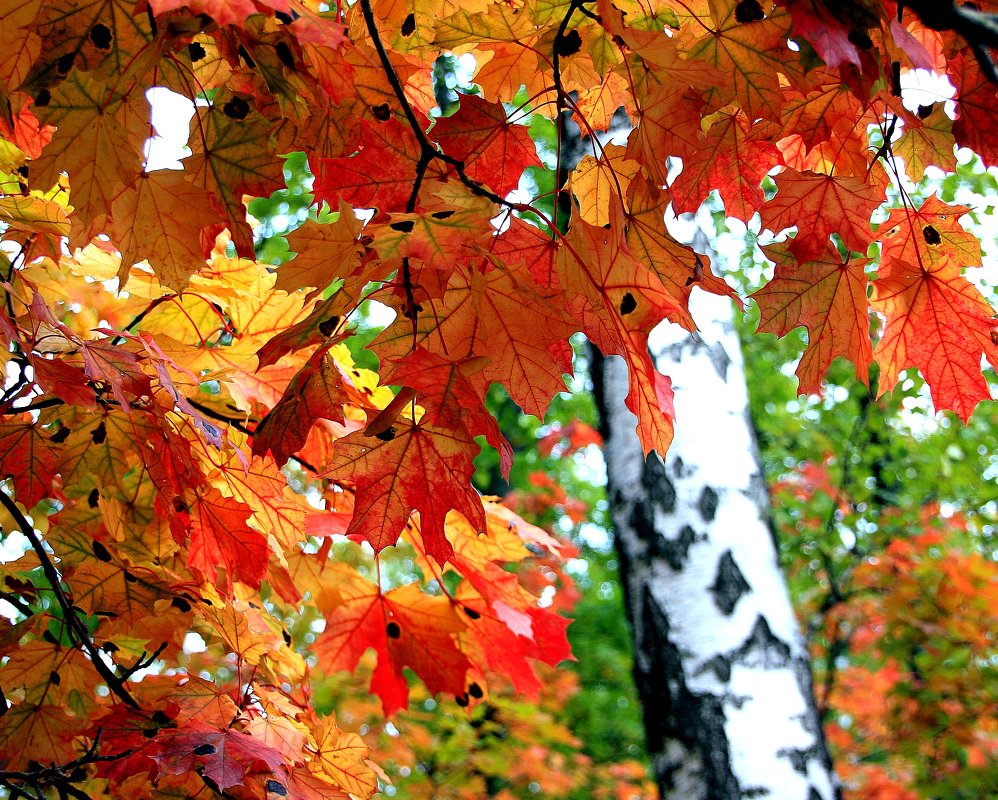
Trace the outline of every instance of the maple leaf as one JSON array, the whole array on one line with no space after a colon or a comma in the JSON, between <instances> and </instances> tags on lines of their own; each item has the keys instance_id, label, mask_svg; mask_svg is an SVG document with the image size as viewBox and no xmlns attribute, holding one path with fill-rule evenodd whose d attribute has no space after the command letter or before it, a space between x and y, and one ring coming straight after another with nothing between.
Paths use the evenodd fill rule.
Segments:
<instances>
[{"instance_id":1,"label":"maple leaf","mask_svg":"<svg viewBox=\"0 0 998 800\"><path fill-rule=\"evenodd\" d=\"M188 508L181 508L171 522L175 535L181 543L189 535L189 565L210 581L215 581L218 566L225 569L225 584L231 594L233 580L239 580L257 588L265 572L269 550L265 537L247 524L252 509L240 501L224 497L216 488L211 488L196 496Z\"/></svg>"},{"instance_id":2,"label":"maple leaf","mask_svg":"<svg viewBox=\"0 0 998 800\"><path fill-rule=\"evenodd\" d=\"M872 353L865 267L867 260L846 257L844 261L830 243L824 255L815 260L799 264L784 246L776 245L765 249L766 256L777 263L774 277L766 286L751 295L760 306L759 331L784 336L799 325L806 325L808 332L808 345L796 371L800 384L800 393L820 393L821 380L835 356L844 356L853 361L858 379L868 384L868 367L872 360Z\"/></svg>"},{"instance_id":3,"label":"maple leaf","mask_svg":"<svg viewBox=\"0 0 998 800\"><path fill-rule=\"evenodd\" d=\"M503 196L516 188L523 170L529 166L541 166L528 130L525 126L508 122L506 112L501 104L489 102L474 95L461 95L460 106L456 113L437 122L430 134L441 146L445 153L463 162L466 174Z\"/></svg>"},{"instance_id":4,"label":"maple leaf","mask_svg":"<svg viewBox=\"0 0 998 800\"><path fill-rule=\"evenodd\" d=\"M408 705L408 686L402 669L407 665L422 679L431 692L464 693L465 676L471 664L458 647L454 635L466 627L450 598L425 594L415 583L382 593L377 586L341 565L331 564L326 567L324 580L336 575L335 591L319 598L319 606L326 618L327 628L313 648L328 670L353 669L366 650L372 646L377 653L378 663L372 678L371 688L380 697L386 714L391 714Z\"/></svg>"},{"instance_id":5,"label":"maple leaf","mask_svg":"<svg viewBox=\"0 0 998 800\"><path fill-rule=\"evenodd\" d=\"M790 251L801 263L812 260L824 253L830 233L838 233L850 249L863 252L873 237L870 228L870 215L883 201L882 193L875 187L849 176L839 177L811 172L799 172L788 167L777 178L777 195L765 203L760 210L763 226L776 232L797 225L798 233L789 246Z\"/></svg>"},{"instance_id":6,"label":"maple leaf","mask_svg":"<svg viewBox=\"0 0 998 800\"><path fill-rule=\"evenodd\" d=\"M337 363L328 356L325 348L320 348L294 377L280 400L255 429L253 443L253 453L260 456L271 450L276 461L282 464L292 455L303 447L312 427L318 419L322 418L340 422L344 422L343 407L351 398L344 384L343 376Z\"/></svg>"},{"instance_id":7,"label":"maple leaf","mask_svg":"<svg viewBox=\"0 0 998 800\"><path fill-rule=\"evenodd\" d=\"M908 367L917 367L928 382L935 408L953 410L966 422L980 401L990 397L989 389L980 369L982 355L993 365L998 361L998 332L993 311L975 286L961 276L959 268L944 259L916 267L906 264L898 264L874 283L872 306L886 316L886 326L872 356L881 367L881 384L884 391L894 387L902 370Z\"/></svg>"},{"instance_id":8,"label":"maple leaf","mask_svg":"<svg viewBox=\"0 0 998 800\"><path fill-rule=\"evenodd\" d=\"M338 479L350 481L356 488L356 510L346 535L360 535L379 552L397 541L412 511L419 511L428 551L441 565L447 561L453 551L443 529L446 516L452 510L459 512L477 529L485 531L485 519L480 497L471 487L470 480L474 471L473 456L477 447L469 435L461 431L401 419L376 437L357 431L337 441L330 474Z\"/></svg>"},{"instance_id":9,"label":"maple leaf","mask_svg":"<svg viewBox=\"0 0 998 800\"><path fill-rule=\"evenodd\" d=\"M215 209L226 219L238 255L249 258L254 256L252 234L246 222L243 194L264 195L282 187L283 172L268 142L273 125L238 95L215 97L215 104L207 108L199 108L192 119L190 143L193 155L184 161L190 182L210 192Z\"/></svg>"},{"instance_id":10,"label":"maple leaf","mask_svg":"<svg viewBox=\"0 0 998 800\"><path fill-rule=\"evenodd\" d=\"M393 117L384 122L372 123L366 120L361 121L360 150L353 156L318 160L314 190L316 197L335 207L341 199L356 207L372 207L383 213L403 212L411 194L420 152L419 145L412 131Z\"/></svg>"},{"instance_id":11,"label":"maple leaf","mask_svg":"<svg viewBox=\"0 0 998 800\"><path fill-rule=\"evenodd\" d=\"M191 275L205 266L206 258L199 236L194 234L223 220L211 207L212 195L184 179L180 173L165 171L139 174L133 188L125 188L113 201L111 210L112 224L109 232L121 251L121 266L119 272L119 286L124 287L132 265L146 259L163 285L179 291L185 288ZM136 219L144 220L142 225L134 225Z\"/></svg>"},{"instance_id":12,"label":"maple leaf","mask_svg":"<svg viewBox=\"0 0 998 800\"><path fill-rule=\"evenodd\" d=\"M706 133L700 137L694 152L684 157L683 170L669 188L676 213L695 212L713 189L718 189L728 215L748 221L764 201L761 185L762 178L775 166L780 164L779 151L764 136L768 126L752 126L745 114L719 114Z\"/></svg>"},{"instance_id":13,"label":"maple leaf","mask_svg":"<svg viewBox=\"0 0 998 800\"><path fill-rule=\"evenodd\" d=\"M282 786L286 781L284 768L285 760L281 753L249 734L229 728L220 730L193 719L182 728L164 730L156 737L154 745L146 754L158 764L163 773L170 775L196 772L205 776L222 792L244 783L249 773L262 786L270 779L276 779Z\"/></svg>"},{"instance_id":14,"label":"maple leaf","mask_svg":"<svg viewBox=\"0 0 998 800\"><path fill-rule=\"evenodd\" d=\"M362 227L353 210L349 205L341 201L338 219L331 223L323 224L310 220L287 236L289 249L297 253L296 257L279 268L275 288L286 291L293 291L299 288L311 287L318 291L322 290L337 278L347 277L358 267L364 248L358 240ZM312 298L312 292L305 299Z\"/></svg>"}]
</instances>

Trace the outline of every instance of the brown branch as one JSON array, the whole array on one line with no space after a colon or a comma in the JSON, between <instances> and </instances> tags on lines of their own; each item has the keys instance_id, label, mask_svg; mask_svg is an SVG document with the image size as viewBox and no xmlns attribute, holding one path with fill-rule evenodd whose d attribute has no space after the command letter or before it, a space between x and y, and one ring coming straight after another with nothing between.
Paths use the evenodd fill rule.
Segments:
<instances>
[{"instance_id":1,"label":"brown branch","mask_svg":"<svg viewBox=\"0 0 998 800\"><path fill-rule=\"evenodd\" d=\"M120 678L105 661L90 636L90 632L64 591L58 571L33 526L22 513L12 498L0 489L0 502L13 518L31 545L40 562L44 574L51 587L68 626L70 634L89 656L96 670L111 691L132 708L139 709L139 705L129 692L125 685L125 679Z\"/></svg>"}]
</instances>

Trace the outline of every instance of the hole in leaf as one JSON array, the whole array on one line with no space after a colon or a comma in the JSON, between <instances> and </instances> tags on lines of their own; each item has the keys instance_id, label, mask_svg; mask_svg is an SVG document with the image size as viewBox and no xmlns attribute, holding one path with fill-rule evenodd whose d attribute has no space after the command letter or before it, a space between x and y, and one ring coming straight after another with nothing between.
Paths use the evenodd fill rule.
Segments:
<instances>
[{"instance_id":1,"label":"hole in leaf","mask_svg":"<svg viewBox=\"0 0 998 800\"><path fill-rule=\"evenodd\" d=\"M245 119L249 112L249 106L247 102L240 97L234 97L224 104L222 109L224 114L232 119L239 120Z\"/></svg>"},{"instance_id":2,"label":"hole in leaf","mask_svg":"<svg viewBox=\"0 0 998 800\"><path fill-rule=\"evenodd\" d=\"M88 496L88 506L92 509L97 508L98 504L99 494L98 490L95 488L91 490Z\"/></svg>"},{"instance_id":3,"label":"hole in leaf","mask_svg":"<svg viewBox=\"0 0 998 800\"><path fill-rule=\"evenodd\" d=\"M249 69L255 69L256 65L254 59L250 55L244 46L240 45L238 49L238 55L242 57L245 61Z\"/></svg>"},{"instance_id":4,"label":"hole in leaf","mask_svg":"<svg viewBox=\"0 0 998 800\"><path fill-rule=\"evenodd\" d=\"M482 689L477 682L472 682L469 687L468 693L472 698L479 699L483 697L484 693Z\"/></svg>"},{"instance_id":5,"label":"hole in leaf","mask_svg":"<svg viewBox=\"0 0 998 800\"><path fill-rule=\"evenodd\" d=\"M735 20L740 24L744 24L759 21L765 18L765 14L758 0L742 0L736 5L735 12Z\"/></svg>"},{"instance_id":6,"label":"hole in leaf","mask_svg":"<svg viewBox=\"0 0 998 800\"><path fill-rule=\"evenodd\" d=\"M174 720L161 710L157 710L151 715L151 719L159 725L167 726L174 725Z\"/></svg>"},{"instance_id":7,"label":"hole in leaf","mask_svg":"<svg viewBox=\"0 0 998 800\"><path fill-rule=\"evenodd\" d=\"M103 444L106 439L107 432L105 424L102 420L91 432L91 437L94 444L97 445Z\"/></svg>"},{"instance_id":8,"label":"hole in leaf","mask_svg":"<svg viewBox=\"0 0 998 800\"><path fill-rule=\"evenodd\" d=\"M66 441L72 431L68 427L64 426L51 436L51 441L60 444Z\"/></svg>"},{"instance_id":9,"label":"hole in leaf","mask_svg":"<svg viewBox=\"0 0 998 800\"><path fill-rule=\"evenodd\" d=\"M200 43L194 42L188 45L188 54L193 64L205 58L207 54L204 48Z\"/></svg>"},{"instance_id":10,"label":"hole in leaf","mask_svg":"<svg viewBox=\"0 0 998 800\"><path fill-rule=\"evenodd\" d=\"M39 107L43 107L48 106L51 100L51 95L48 89L42 89L35 99L34 104Z\"/></svg>"},{"instance_id":11,"label":"hole in leaf","mask_svg":"<svg viewBox=\"0 0 998 800\"><path fill-rule=\"evenodd\" d=\"M287 789L283 784L271 779L266 782L266 788L267 792L272 793L281 797L287 797Z\"/></svg>"},{"instance_id":12,"label":"hole in leaf","mask_svg":"<svg viewBox=\"0 0 998 800\"><path fill-rule=\"evenodd\" d=\"M392 223L389 226L394 230L401 232L408 233L412 231L414 227L414 221L410 220L404 220Z\"/></svg>"},{"instance_id":13,"label":"hole in leaf","mask_svg":"<svg viewBox=\"0 0 998 800\"><path fill-rule=\"evenodd\" d=\"M387 103L382 103L371 107L371 110L374 116L378 121L385 122L390 118L391 114L390 108Z\"/></svg>"},{"instance_id":14,"label":"hole in leaf","mask_svg":"<svg viewBox=\"0 0 998 800\"><path fill-rule=\"evenodd\" d=\"M137 583L138 579L128 571L124 571L123 576L126 583Z\"/></svg>"},{"instance_id":15,"label":"hole in leaf","mask_svg":"<svg viewBox=\"0 0 998 800\"><path fill-rule=\"evenodd\" d=\"M467 707L469 704L469 699L467 694L463 694L461 695L456 695L455 700L458 706L463 707Z\"/></svg>"},{"instance_id":16,"label":"hole in leaf","mask_svg":"<svg viewBox=\"0 0 998 800\"><path fill-rule=\"evenodd\" d=\"M411 36L414 32L416 28L416 24L414 14L410 12L406 17L403 22L400 30L402 35L405 37Z\"/></svg>"},{"instance_id":17,"label":"hole in leaf","mask_svg":"<svg viewBox=\"0 0 998 800\"><path fill-rule=\"evenodd\" d=\"M395 639L399 639L401 634L401 630L399 625L396 622L392 621L386 625L386 633L389 638Z\"/></svg>"},{"instance_id":18,"label":"hole in leaf","mask_svg":"<svg viewBox=\"0 0 998 800\"><path fill-rule=\"evenodd\" d=\"M274 16L286 25L290 25L297 17L297 15L293 16L285 12L280 11L276 11Z\"/></svg>"},{"instance_id":19,"label":"hole in leaf","mask_svg":"<svg viewBox=\"0 0 998 800\"><path fill-rule=\"evenodd\" d=\"M96 48L100 50L110 50L113 39L113 33L109 27L102 23L97 23L91 29L89 33L89 38Z\"/></svg>"},{"instance_id":20,"label":"hole in leaf","mask_svg":"<svg viewBox=\"0 0 998 800\"><path fill-rule=\"evenodd\" d=\"M928 105L920 105L917 110L918 117L924 120L931 115L934 109L934 104L930 104Z\"/></svg>"},{"instance_id":21,"label":"hole in leaf","mask_svg":"<svg viewBox=\"0 0 998 800\"><path fill-rule=\"evenodd\" d=\"M469 618L473 620L480 619L481 616L479 612L469 607L464 607L464 611Z\"/></svg>"},{"instance_id":22,"label":"hole in leaf","mask_svg":"<svg viewBox=\"0 0 998 800\"><path fill-rule=\"evenodd\" d=\"M628 291L624 296L620 304L620 311L621 315L626 315L632 313L637 307L637 302L633 295Z\"/></svg>"},{"instance_id":23,"label":"hole in leaf","mask_svg":"<svg viewBox=\"0 0 998 800\"><path fill-rule=\"evenodd\" d=\"M179 610L183 613L187 613L191 611L192 606L188 601L180 597L174 597L171 602L171 605Z\"/></svg>"},{"instance_id":24,"label":"hole in leaf","mask_svg":"<svg viewBox=\"0 0 998 800\"><path fill-rule=\"evenodd\" d=\"M579 51L582 45L582 37L576 29L555 37L554 49L557 54L562 57L570 56Z\"/></svg>"},{"instance_id":25,"label":"hole in leaf","mask_svg":"<svg viewBox=\"0 0 998 800\"><path fill-rule=\"evenodd\" d=\"M452 210L446 210L444 211L434 212L430 215L434 218L440 220L446 219L452 216L455 212Z\"/></svg>"},{"instance_id":26,"label":"hole in leaf","mask_svg":"<svg viewBox=\"0 0 998 800\"><path fill-rule=\"evenodd\" d=\"M216 747L208 743L195 746L193 749L193 754L201 756L208 755L212 755L216 753Z\"/></svg>"},{"instance_id":27,"label":"hole in leaf","mask_svg":"<svg viewBox=\"0 0 998 800\"><path fill-rule=\"evenodd\" d=\"M923 237L928 245L937 245L941 243L941 237L938 231L930 224L925 226L922 228Z\"/></svg>"}]
</instances>

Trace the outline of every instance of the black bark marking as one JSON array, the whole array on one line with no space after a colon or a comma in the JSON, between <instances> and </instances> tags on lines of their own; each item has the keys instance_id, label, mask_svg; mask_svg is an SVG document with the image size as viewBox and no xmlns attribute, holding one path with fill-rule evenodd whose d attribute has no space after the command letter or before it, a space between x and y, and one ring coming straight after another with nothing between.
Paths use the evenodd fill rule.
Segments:
<instances>
[{"instance_id":1,"label":"black bark marking","mask_svg":"<svg viewBox=\"0 0 998 800\"><path fill-rule=\"evenodd\" d=\"M731 665L728 659L722 655L716 655L701 666L697 673L699 675L712 671L721 682L726 683L730 681L731 671Z\"/></svg>"},{"instance_id":2,"label":"black bark marking","mask_svg":"<svg viewBox=\"0 0 998 800\"><path fill-rule=\"evenodd\" d=\"M711 362L717 372L723 381L727 383L727 374L728 368L731 364L731 359L722 344L718 343L710 347L710 356Z\"/></svg>"},{"instance_id":3,"label":"black bark marking","mask_svg":"<svg viewBox=\"0 0 998 800\"><path fill-rule=\"evenodd\" d=\"M731 654L730 659L734 663L773 669L785 667L789 663L791 656L791 650L789 645L773 633L765 618L759 615L752 631L740 647Z\"/></svg>"},{"instance_id":4,"label":"black bark marking","mask_svg":"<svg viewBox=\"0 0 998 800\"><path fill-rule=\"evenodd\" d=\"M720 558L714 582L709 588L714 597L715 604L724 615L730 616L740 598L751 589L737 565L729 548Z\"/></svg>"},{"instance_id":5,"label":"black bark marking","mask_svg":"<svg viewBox=\"0 0 998 800\"><path fill-rule=\"evenodd\" d=\"M715 517L718 504L718 494L709 486L705 486L701 493L698 503L698 509L702 519L706 522L711 522Z\"/></svg>"},{"instance_id":6,"label":"black bark marking","mask_svg":"<svg viewBox=\"0 0 998 800\"><path fill-rule=\"evenodd\" d=\"M640 608L630 608L640 616L634 622L638 629L635 677L644 710L649 753L652 757L661 793L664 798L675 788L674 775L685 765L665 758L666 743L676 741L687 753L694 753L699 757L701 785L705 791L702 796L715 800L741 800L743 795L732 769L730 749L725 728L725 715L722 697L694 693L687 685L680 648L670 639L671 626L668 618L651 593L650 588L645 585L640 602Z\"/></svg>"},{"instance_id":7,"label":"black bark marking","mask_svg":"<svg viewBox=\"0 0 998 800\"><path fill-rule=\"evenodd\" d=\"M696 539L696 534L690 526L683 526L678 537L672 539L660 534L651 539L652 549L650 553L651 557L664 559L674 571L680 571L685 566L690 548Z\"/></svg>"},{"instance_id":8,"label":"black bark marking","mask_svg":"<svg viewBox=\"0 0 998 800\"><path fill-rule=\"evenodd\" d=\"M651 455L646 459L642 473L641 482L649 501L667 514L675 512L677 496L674 484L669 478L663 461L656 455Z\"/></svg>"}]
</instances>

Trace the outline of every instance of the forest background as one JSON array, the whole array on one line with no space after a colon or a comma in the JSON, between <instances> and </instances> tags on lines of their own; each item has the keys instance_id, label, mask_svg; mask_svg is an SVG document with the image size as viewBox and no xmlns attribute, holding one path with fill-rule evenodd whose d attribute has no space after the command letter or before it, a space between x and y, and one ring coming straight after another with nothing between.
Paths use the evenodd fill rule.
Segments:
<instances>
[{"instance_id":1,"label":"forest background","mask_svg":"<svg viewBox=\"0 0 998 800\"><path fill-rule=\"evenodd\" d=\"M748 0L691 12L684 33L707 56L716 37L758 54L763 40L785 51L780 75L882 126L880 142L824 123L773 143L786 99L772 66L725 81L680 57L658 18L627 20L612 3L529 6L537 52L551 53L554 110L575 101L564 87L600 73L608 96L627 70L648 115L629 151L654 178L628 176L627 154L610 148L570 185L578 210L567 236L557 229L556 164L535 165L536 205L505 199L514 176L490 148L495 135L527 165L534 144L558 135L551 121L509 122L505 106L468 93L428 136L413 104L429 113L439 98L412 60L439 47L420 37L439 20L378 5L395 60L386 52L370 2L320 16L305 5L195 2L204 14L160 0L144 16L130 4L25 4L3 16L16 57L4 62L5 313L2 527L15 558L4 566L4 597L12 624L3 639L0 782L11 796L368 796L372 793L511 797L648 793L642 766L610 758L639 753L618 615L598 642L577 640L599 677L580 693L569 672L548 670L569 655L563 632L579 586L590 594L577 615L605 616L615 595L612 556L591 544L607 510L591 485L593 416L583 396L556 395L546 428L523 417L491 380L498 377L520 406L540 413L581 348L548 342L546 369L522 381L479 351L430 353L439 301L460 296L517 309L471 319L476 341L495 319L521 324L512 354L524 358L539 327L522 311L544 310L565 336L578 327L555 310L563 280L592 340L628 358L645 451L670 440L669 392L642 348L652 321L684 317L691 285L732 293L664 229L660 135L691 160L669 191L682 207L696 206L719 177L711 149L747 148L760 160L738 159L739 181L720 187L727 212L765 206L771 228L798 206L815 213L823 236L800 236L768 253L861 278L850 297L858 331L856 384L829 358L826 397L800 402L783 376L803 342L755 344L756 412L795 591L814 650L821 707L849 789L863 796L977 796L995 781L993 516L991 404L970 415L995 381L978 367L997 342L987 296L960 275L980 252L954 218L987 214L995 177L963 153L957 177L907 188L899 199L907 226L877 229L886 256L873 293L890 320L872 365L865 259L849 251L871 243L868 219L888 185L881 160L901 179L890 140L901 117L912 157L955 163L952 136L993 160L991 54L934 35L890 4L852 27ZM147 170L145 87L165 83L200 100L183 175ZM935 59L961 84L956 125L939 107L899 108L901 64ZM302 164L275 158L305 140L319 156L315 194L331 201L283 244L266 227L308 201ZM381 380L374 374L360 293L371 280L399 313L392 333L379 337ZM972 427L930 421L912 364L927 372L934 405L954 408ZM672 272L652 275L629 251L654 239ZM621 723L604 753L584 718L594 710ZM268 195L287 178L293 186L249 208L265 224L254 233L243 218L242 194ZM521 517L468 489L504 490L507 471ZM815 185L841 191L838 217L806 200ZM751 253L730 277L744 295L762 271ZM501 205L549 231L516 220L498 236L488 222ZM662 67L687 73L690 91L655 88ZM589 549L588 563L528 519L552 526ZM927 313L923 290L960 306L943 321ZM732 233L715 200L702 221L720 238ZM330 63L363 76L353 101ZM390 209L362 230L350 206ZM926 361L923 334L958 348ZM347 281L329 295L331 248ZM500 35L519 57L521 19ZM649 131L680 109L691 124ZM817 53L843 70L845 85L823 71ZM471 464L477 432L495 447ZM271 268L289 248L300 254L276 274ZM309 236L328 248L310 264ZM786 168L775 181L764 176L774 158ZM588 109L608 122L615 103ZM866 92L885 108L855 105ZM367 174L388 158L394 173ZM346 338L344 313L362 334ZM599 48L583 53L581 29ZM575 705L574 721L553 711ZM381 512L384 526L359 522Z\"/></svg>"}]
</instances>

